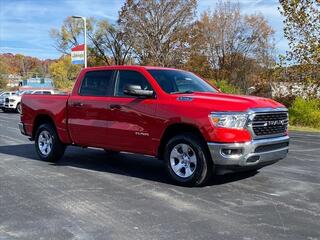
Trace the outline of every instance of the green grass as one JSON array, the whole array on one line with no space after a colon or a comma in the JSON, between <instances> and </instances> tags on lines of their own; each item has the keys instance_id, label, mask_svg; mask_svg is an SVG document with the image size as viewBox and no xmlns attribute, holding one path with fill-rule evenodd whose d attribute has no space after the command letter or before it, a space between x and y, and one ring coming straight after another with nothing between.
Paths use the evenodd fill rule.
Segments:
<instances>
[{"instance_id":1,"label":"green grass","mask_svg":"<svg viewBox=\"0 0 320 240\"><path fill-rule=\"evenodd\" d=\"M320 129L318 128L314 128L302 126L294 126L290 125L289 127L289 131L300 131L309 132L320 133Z\"/></svg>"}]
</instances>

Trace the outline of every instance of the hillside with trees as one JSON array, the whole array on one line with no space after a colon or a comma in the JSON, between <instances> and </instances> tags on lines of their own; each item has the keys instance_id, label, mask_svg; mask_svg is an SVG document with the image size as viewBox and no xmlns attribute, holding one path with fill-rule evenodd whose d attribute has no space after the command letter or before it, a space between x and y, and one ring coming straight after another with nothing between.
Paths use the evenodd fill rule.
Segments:
<instances>
[{"instance_id":1,"label":"hillside with trees","mask_svg":"<svg viewBox=\"0 0 320 240\"><path fill-rule=\"evenodd\" d=\"M25 56L21 54L17 54L5 53L4 54L0 54L0 73L3 74L16 74L25 77L32 75L36 75L45 76L49 75L49 66L53 60L41 60L35 57Z\"/></svg>"},{"instance_id":2,"label":"hillside with trees","mask_svg":"<svg viewBox=\"0 0 320 240\"><path fill-rule=\"evenodd\" d=\"M6 88L9 81L9 76L10 76L17 80L18 79L22 80L31 77L46 77L50 75L49 70L50 64L55 61L49 59L45 60L41 60L35 57L25 56L20 54L3 53L5 54L0 54L0 89Z\"/></svg>"}]
</instances>

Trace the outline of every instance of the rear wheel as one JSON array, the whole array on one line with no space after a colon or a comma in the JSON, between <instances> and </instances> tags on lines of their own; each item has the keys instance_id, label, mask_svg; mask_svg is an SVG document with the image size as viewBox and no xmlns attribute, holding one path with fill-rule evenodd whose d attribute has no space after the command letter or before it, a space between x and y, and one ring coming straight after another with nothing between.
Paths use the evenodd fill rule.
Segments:
<instances>
[{"instance_id":1,"label":"rear wheel","mask_svg":"<svg viewBox=\"0 0 320 240\"><path fill-rule=\"evenodd\" d=\"M211 177L213 169L212 162L210 157L206 148L205 142L198 136L195 134L187 133L180 135L176 136L170 139L166 145L165 150L164 156L168 173L175 182L181 185L190 186L199 186L205 184L207 180Z\"/></svg>"},{"instance_id":2,"label":"rear wheel","mask_svg":"<svg viewBox=\"0 0 320 240\"><path fill-rule=\"evenodd\" d=\"M51 125L53 124L45 123L40 126L37 130L35 138L35 145L36 151L41 160L53 162L57 161L63 156L65 149L66 146L62 143L58 137L55 128Z\"/></svg>"}]
</instances>

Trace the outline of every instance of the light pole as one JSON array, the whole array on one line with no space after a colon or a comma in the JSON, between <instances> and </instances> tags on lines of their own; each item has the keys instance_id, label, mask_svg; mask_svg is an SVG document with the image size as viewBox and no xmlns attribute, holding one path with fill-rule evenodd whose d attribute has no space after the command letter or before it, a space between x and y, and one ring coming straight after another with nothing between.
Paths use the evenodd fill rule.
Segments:
<instances>
[{"instance_id":1,"label":"light pole","mask_svg":"<svg viewBox=\"0 0 320 240\"><path fill-rule=\"evenodd\" d=\"M87 68L87 43L86 36L87 38L86 34L87 36L86 31L86 17L80 16L72 16L72 18L78 19L82 19L84 22L84 67Z\"/></svg>"}]
</instances>

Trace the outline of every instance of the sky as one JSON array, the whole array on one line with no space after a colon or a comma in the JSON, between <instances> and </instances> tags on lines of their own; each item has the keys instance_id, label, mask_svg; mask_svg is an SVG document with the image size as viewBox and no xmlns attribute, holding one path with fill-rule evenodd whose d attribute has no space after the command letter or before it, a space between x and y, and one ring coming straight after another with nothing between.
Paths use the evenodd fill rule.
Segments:
<instances>
[{"instance_id":1,"label":"sky","mask_svg":"<svg viewBox=\"0 0 320 240\"><path fill-rule=\"evenodd\" d=\"M50 29L55 28L59 29L66 17L74 15L79 15L89 17L94 17L99 19L106 18L111 22L116 21L119 10L123 4L124 0L0 0L0 53L20 53L25 55L37 57L41 59L52 59L60 57L61 54L53 47L53 41L50 37L49 33ZM275 31L275 40L277 53L284 53L288 48L288 42L283 36L283 28L282 17L277 9L279 5L278 0L231 0L231 2L239 2L242 13L246 14L259 13L263 14L269 23ZM197 14L199 15L205 10L213 10L218 0L198 0L198 5Z\"/></svg>"}]
</instances>

